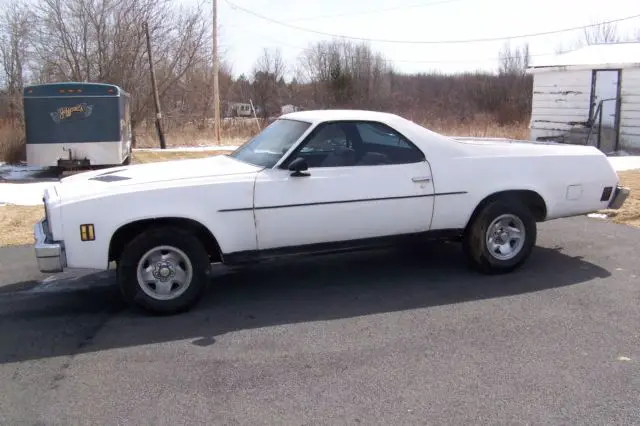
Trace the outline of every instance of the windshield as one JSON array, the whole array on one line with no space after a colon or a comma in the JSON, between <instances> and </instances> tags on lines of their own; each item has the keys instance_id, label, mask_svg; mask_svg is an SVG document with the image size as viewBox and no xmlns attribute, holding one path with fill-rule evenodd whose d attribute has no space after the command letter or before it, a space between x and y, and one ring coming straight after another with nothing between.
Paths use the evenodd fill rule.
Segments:
<instances>
[{"instance_id":1,"label":"windshield","mask_svg":"<svg viewBox=\"0 0 640 426\"><path fill-rule=\"evenodd\" d=\"M310 126L310 123L285 119L278 119L229 156L244 162L268 168L272 168Z\"/></svg>"}]
</instances>

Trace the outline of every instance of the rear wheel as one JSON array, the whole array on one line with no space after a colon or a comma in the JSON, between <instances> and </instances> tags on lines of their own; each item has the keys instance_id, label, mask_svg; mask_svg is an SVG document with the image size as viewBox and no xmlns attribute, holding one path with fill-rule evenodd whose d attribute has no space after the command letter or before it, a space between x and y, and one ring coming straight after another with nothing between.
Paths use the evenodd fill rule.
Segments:
<instances>
[{"instance_id":1,"label":"rear wheel","mask_svg":"<svg viewBox=\"0 0 640 426\"><path fill-rule=\"evenodd\" d=\"M469 225L463 238L463 245L465 253L472 267L481 272L489 274L497 274L510 272L522 266L529 256L535 244L537 236L536 222L531 212L523 203L516 199L505 197L491 202L484 207Z\"/></svg>"},{"instance_id":2,"label":"rear wheel","mask_svg":"<svg viewBox=\"0 0 640 426\"><path fill-rule=\"evenodd\" d=\"M189 310L198 302L207 284L210 263L206 249L195 236L178 228L170 227L162 227L145 231L130 242L124 249L118 265L118 284L126 301L147 311L160 314L174 314Z\"/></svg>"}]
</instances>

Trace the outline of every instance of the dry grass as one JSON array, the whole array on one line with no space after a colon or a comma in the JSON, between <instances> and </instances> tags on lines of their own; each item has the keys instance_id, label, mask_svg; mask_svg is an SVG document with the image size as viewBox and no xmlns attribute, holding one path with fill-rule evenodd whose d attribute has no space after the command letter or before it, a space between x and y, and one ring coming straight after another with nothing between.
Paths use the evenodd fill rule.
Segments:
<instances>
[{"instance_id":1,"label":"dry grass","mask_svg":"<svg viewBox=\"0 0 640 426\"><path fill-rule=\"evenodd\" d=\"M24 134L24 127L16 120L6 120L4 121L0 121L0 160L9 163L18 163L26 157Z\"/></svg>"},{"instance_id":2,"label":"dry grass","mask_svg":"<svg viewBox=\"0 0 640 426\"><path fill-rule=\"evenodd\" d=\"M478 116L472 120L462 121L452 119L426 120L420 121L420 124L433 131L439 133L449 136L462 137L481 137L504 138L521 140L525 140L529 139L529 134L528 123L524 122L501 126L496 123L494 117L486 117Z\"/></svg>"},{"instance_id":3,"label":"dry grass","mask_svg":"<svg viewBox=\"0 0 640 426\"><path fill-rule=\"evenodd\" d=\"M29 244L33 243L32 229L34 224L44 216L43 206L25 206L7 205L5 206L0 206L0 247L5 246Z\"/></svg>"},{"instance_id":4,"label":"dry grass","mask_svg":"<svg viewBox=\"0 0 640 426\"><path fill-rule=\"evenodd\" d=\"M618 173L622 185L631 188L631 192L628 198L620 210L605 210L601 213L607 214L616 223L625 224L636 227L640 227L640 170L633 170L631 171L623 171Z\"/></svg>"},{"instance_id":5,"label":"dry grass","mask_svg":"<svg viewBox=\"0 0 640 426\"><path fill-rule=\"evenodd\" d=\"M414 119L419 123L433 131L450 136L487 137L507 138L525 140L529 139L529 130L526 122L517 123L501 126L497 124L494 118L490 116L477 115L473 120L443 119ZM185 125L168 129L166 133L167 146L192 146L215 145L215 135L212 127L202 127ZM221 145L228 145L237 146L244 143L258 132L255 120L240 120L230 121L224 123L221 132ZM159 147L159 141L154 127L150 126L145 129L141 128L137 133L137 147L141 148L154 147ZM266 126L265 122L260 122L261 129Z\"/></svg>"},{"instance_id":6,"label":"dry grass","mask_svg":"<svg viewBox=\"0 0 640 426\"><path fill-rule=\"evenodd\" d=\"M202 158L229 153L233 151L203 151L183 152L161 151L134 151L133 158L133 163L138 164L167 161L185 159Z\"/></svg>"},{"instance_id":7,"label":"dry grass","mask_svg":"<svg viewBox=\"0 0 640 426\"><path fill-rule=\"evenodd\" d=\"M191 123L176 125L167 120L165 127L165 138L167 146L193 146L216 145L216 141L214 129L211 124L204 125ZM262 121L257 122L253 119L228 119L223 121L220 134L221 145L230 145L237 146L244 143L267 125ZM151 123L150 125L142 125L137 128L136 133L136 148L159 147L159 139L156 132L155 126Z\"/></svg>"}]
</instances>

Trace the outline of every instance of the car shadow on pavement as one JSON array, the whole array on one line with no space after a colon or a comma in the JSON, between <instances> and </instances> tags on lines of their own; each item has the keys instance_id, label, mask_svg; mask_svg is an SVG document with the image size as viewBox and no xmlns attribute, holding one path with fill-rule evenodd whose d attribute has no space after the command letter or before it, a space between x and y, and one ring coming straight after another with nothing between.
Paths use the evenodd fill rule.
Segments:
<instances>
[{"instance_id":1,"label":"car shadow on pavement","mask_svg":"<svg viewBox=\"0 0 640 426\"><path fill-rule=\"evenodd\" d=\"M530 259L520 270L507 275L489 276L476 273L466 268L459 244L434 244L417 250L395 249L272 262L222 274L217 277L202 301L191 311L180 315L163 317L151 316L124 305L115 286L102 286L87 290L64 293L54 293L19 299L0 314L0 363L14 362L188 339L194 345L215 347L215 340L228 332L288 324L341 319L517 295L575 285L610 276L608 271L583 259L565 254L559 249L536 247Z\"/></svg>"}]
</instances>

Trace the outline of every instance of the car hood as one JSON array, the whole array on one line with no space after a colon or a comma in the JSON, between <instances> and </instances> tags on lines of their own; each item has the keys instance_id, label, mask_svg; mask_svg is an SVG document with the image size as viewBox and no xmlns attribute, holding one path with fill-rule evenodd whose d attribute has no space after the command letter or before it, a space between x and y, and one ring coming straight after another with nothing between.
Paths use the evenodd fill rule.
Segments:
<instances>
[{"instance_id":1,"label":"car hood","mask_svg":"<svg viewBox=\"0 0 640 426\"><path fill-rule=\"evenodd\" d=\"M55 191L63 202L93 196L99 196L113 192L152 188L167 185L179 185L187 181L200 180L212 180L240 175L250 174L259 172L262 168L239 161L224 155L209 157L210 158L179 160L111 168L81 173L61 179L55 186Z\"/></svg>"}]
</instances>

